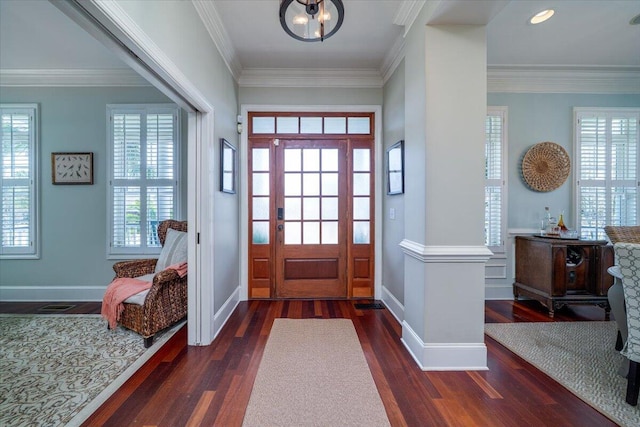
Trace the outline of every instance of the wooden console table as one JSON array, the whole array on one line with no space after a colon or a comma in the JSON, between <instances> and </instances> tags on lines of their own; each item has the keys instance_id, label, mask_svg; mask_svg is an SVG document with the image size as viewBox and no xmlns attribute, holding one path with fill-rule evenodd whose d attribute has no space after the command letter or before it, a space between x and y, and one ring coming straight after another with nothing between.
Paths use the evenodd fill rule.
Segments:
<instances>
[{"instance_id":1,"label":"wooden console table","mask_svg":"<svg viewBox=\"0 0 640 427\"><path fill-rule=\"evenodd\" d=\"M609 319L610 308L606 292L613 283L613 277L607 273L607 268L613 265L614 261L613 247L606 241L594 241L532 236L516 236L515 241L515 281L513 288L515 301L522 295L537 300L548 308L550 317L554 317L554 311L566 305L575 304L593 304L605 309L605 320Z\"/></svg>"}]
</instances>

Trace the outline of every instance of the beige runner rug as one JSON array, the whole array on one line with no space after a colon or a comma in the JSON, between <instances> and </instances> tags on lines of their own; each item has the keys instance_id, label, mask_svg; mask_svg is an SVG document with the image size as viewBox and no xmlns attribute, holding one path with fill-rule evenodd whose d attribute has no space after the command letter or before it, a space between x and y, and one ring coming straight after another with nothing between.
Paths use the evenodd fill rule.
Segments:
<instances>
[{"instance_id":1,"label":"beige runner rug","mask_svg":"<svg viewBox=\"0 0 640 427\"><path fill-rule=\"evenodd\" d=\"M257 374L244 419L243 426L389 426L389 422L381 399L368 366L352 321L348 319L275 319Z\"/></svg>"}]
</instances>

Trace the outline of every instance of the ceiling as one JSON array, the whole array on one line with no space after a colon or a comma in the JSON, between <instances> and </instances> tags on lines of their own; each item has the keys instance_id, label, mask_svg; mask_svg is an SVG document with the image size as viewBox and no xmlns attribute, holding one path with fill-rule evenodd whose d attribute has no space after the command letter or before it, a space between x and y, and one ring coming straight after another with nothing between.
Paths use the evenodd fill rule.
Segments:
<instances>
[{"instance_id":1,"label":"ceiling","mask_svg":"<svg viewBox=\"0 0 640 427\"><path fill-rule=\"evenodd\" d=\"M532 67L622 68L640 71L640 25L630 25L629 21L640 12L640 0L605 1L489 0L440 0L432 3L434 11L431 22L440 24L479 23L487 22L488 60L489 67L514 66ZM205 26L217 25L228 47L223 53L236 78L253 69L296 69L302 72L307 69L377 70L382 76L402 51L403 37L423 2L394 0L344 0L345 16L342 28L332 37L321 43L304 43L287 36L280 26L278 15L279 0L204 0L193 2L198 12L214 18L205 21ZM127 69L125 64L47 1L24 1L0 0L0 70L23 69ZM545 7L553 7L557 12L549 21L535 26L528 23L528 18Z\"/></svg>"}]
</instances>

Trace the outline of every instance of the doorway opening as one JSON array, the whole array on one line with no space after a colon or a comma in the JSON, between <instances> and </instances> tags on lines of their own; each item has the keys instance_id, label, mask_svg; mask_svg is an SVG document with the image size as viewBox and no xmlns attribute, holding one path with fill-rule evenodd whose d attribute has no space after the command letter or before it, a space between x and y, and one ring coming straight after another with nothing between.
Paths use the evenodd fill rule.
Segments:
<instances>
[{"instance_id":1,"label":"doorway opening","mask_svg":"<svg viewBox=\"0 0 640 427\"><path fill-rule=\"evenodd\" d=\"M249 112L247 169L248 173L248 298L374 298L375 190L374 113L333 113Z\"/></svg>"}]
</instances>

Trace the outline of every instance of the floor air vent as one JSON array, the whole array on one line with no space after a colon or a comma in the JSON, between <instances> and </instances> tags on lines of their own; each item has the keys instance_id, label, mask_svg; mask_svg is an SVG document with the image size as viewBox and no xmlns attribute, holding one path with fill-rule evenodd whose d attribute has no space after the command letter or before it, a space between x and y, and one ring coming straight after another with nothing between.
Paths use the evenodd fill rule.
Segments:
<instances>
[{"instance_id":1,"label":"floor air vent","mask_svg":"<svg viewBox=\"0 0 640 427\"><path fill-rule=\"evenodd\" d=\"M64 305L58 304L59 305L51 304L42 307L38 309L39 311L58 312L64 312L76 306L74 305Z\"/></svg>"},{"instance_id":2,"label":"floor air vent","mask_svg":"<svg viewBox=\"0 0 640 427\"><path fill-rule=\"evenodd\" d=\"M381 303L355 303L354 305L356 309L364 310L367 309L383 309L386 307Z\"/></svg>"}]
</instances>

